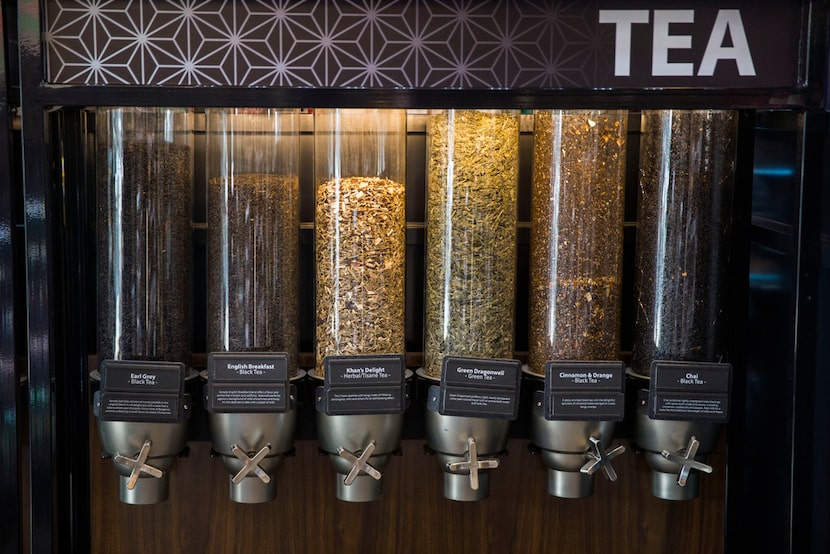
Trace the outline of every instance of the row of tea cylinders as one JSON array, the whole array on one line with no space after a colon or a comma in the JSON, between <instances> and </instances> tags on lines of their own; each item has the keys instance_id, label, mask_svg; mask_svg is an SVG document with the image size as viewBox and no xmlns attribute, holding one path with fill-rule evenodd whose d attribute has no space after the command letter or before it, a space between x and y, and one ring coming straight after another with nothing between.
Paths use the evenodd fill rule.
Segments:
<instances>
[{"instance_id":1,"label":"row of tea cylinders","mask_svg":"<svg viewBox=\"0 0 830 554\"><path fill-rule=\"evenodd\" d=\"M168 360L189 367L193 159L192 111L182 109L110 108L98 110L98 357L110 361ZM550 361L612 362L619 358L624 189L628 114L622 111L541 110L534 113L531 218L529 355L526 373L543 377ZM734 111L643 111L639 168L635 336L631 372L647 380L656 361L720 362L724 356L725 289L737 120ZM444 384L447 357L505 361L513 357L519 142L519 113L511 110L440 110L427 114L424 324L424 364L418 375ZM298 377L299 113L293 109L206 109L207 238L207 349L214 354L282 352L288 379ZM404 351L406 111L391 109L322 109L314 111L316 365L308 374L329 386L325 362L349 357L399 355ZM231 470L231 497L244 503L274 497L269 471L280 460L294 424L289 409L279 415L217 408L210 413L215 448ZM318 432L338 471L338 498L359 501L378 497L378 467L397 446L401 413L336 415L318 407ZM180 440L155 440L151 434L186 421L160 423L108 414L99 406L99 426L105 450L112 455L122 479L122 501L146 504L164 499L166 468L154 468L146 460L172 457ZM498 462L479 457L501 451L504 425L496 419L447 415L438 407L428 413L428 425L450 431L452 438L433 437L445 468L445 495L456 500L475 500L487 495L479 475ZM584 476L602 468L610 478L612 423L581 425L577 433L542 416L535 442L550 452L550 493L562 496L585 496L591 489ZM656 448L658 459L670 450L683 474L676 484L661 467L652 483L655 494L669 499L695 496L675 489L711 445L700 446L700 436L713 434L692 425L681 433L689 443ZM384 431L391 440L370 437L354 429ZM572 443L562 449L560 437L573 435ZM151 477L160 477L158 486L144 486Z\"/></svg>"}]
</instances>

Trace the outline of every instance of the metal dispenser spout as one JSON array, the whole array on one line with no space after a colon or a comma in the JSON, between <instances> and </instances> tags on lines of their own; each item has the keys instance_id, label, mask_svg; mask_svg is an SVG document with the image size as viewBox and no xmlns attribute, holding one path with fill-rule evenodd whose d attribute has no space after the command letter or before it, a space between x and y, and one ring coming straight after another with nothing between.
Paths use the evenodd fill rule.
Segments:
<instances>
[{"instance_id":1,"label":"metal dispenser spout","mask_svg":"<svg viewBox=\"0 0 830 554\"><path fill-rule=\"evenodd\" d=\"M541 449L541 455L548 469L548 493L561 498L581 498L593 494L593 475L601 470L609 480L616 481L617 475L610 462L626 450L623 446L610 447L616 424L624 415L624 403L623 382L624 366L622 362L547 362L544 389L535 392L532 420L532 435L534 444Z\"/></svg>"},{"instance_id":2,"label":"metal dispenser spout","mask_svg":"<svg viewBox=\"0 0 830 554\"><path fill-rule=\"evenodd\" d=\"M499 468L499 459L492 457L506 450L510 420L443 415L428 408L426 415L426 428L428 445L435 453L444 472L444 496L451 500L468 502L481 500L489 497L489 470Z\"/></svg>"},{"instance_id":3,"label":"metal dispenser spout","mask_svg":"<svg viewBox=\"0 0 830 554\"><path fill-rule=\"evenodd\" d=\"M381 481L383 468L388 464L392 455L399 450L403 427L403 415L409 401L405 380L407 373L402 355L370 355L364 356L327 356L324 360L324 385L316 388L317 431L321 450L327 453L336 472L336 494L338 499L350 502L368 502L378 499L382 493ZM311 376L316 378L316 373L312 371Z\"/></svg>"},{"instance_id":4,"label":"metal dispenser spout","mask_svg":"<svg viewBox=\"0 0 830 554\"><path fill-rule=\"evenodd\" d=\"M644 452L645 459L651 469L651 491L654 496L668 500L689 500L699 496L699 473L712 473L712 467L705 463L706 456L714 451L718 442L722 426L728 416L729 387L731 380L731 364L656 361L652 364L648 390L640 389L633 440ZM696 379L687 379L686 375L696 375Z\"/></svg>"},{"instance_id":5,"label":"metal dispenser spout","mask_svg":"<svg viewBox=\"0 0 830 554\"><path fill-rule=\"evenodd\" d=\"M688 500L696 498L699 494L699 472L712 473L713 468L705 463L706 456L713 451L717 443L721 425L688 421L674 422L651 420L638 414L635 442L643 448L646 461L651 468L651 492L656 497L668 500ZM670 425L672 429L666 429L666 424Z\"/></svg>"},{"instance_id":6,"label":"metal dispenser spout","mask_svg":"<svg viewBox=\"0 0 830 554\"><path fill-rule=\"evenodd\" d=\"M548 468L548 494L562 498L581 498L593 495L593 475L600 471L611 481L617 481L617 474L610 462L625 451L625 447L620 445L609 449L615 426L614 422L560 421L555 422L538 420L538 416L534 416L533 427L533 441L541 450L542 458Z\"/></svg>"},{"instance_id":7,"label":"metal dispenser spout","mask_svg":"<svg viewBox=\"0 0 830 554\"><path fill-rule=\"evenodd\" d=\"M213 451L220 456L229 474L229 493L232 501L240 503L260 503L272 500L276 495L276 486L272 476L282 459L292 450L297 417L295 387L289 380L289 355L284 353L246 352L218 352L209 354L204 401L208 412ZM304 376L299 373L294 379Z\"/></svg>"},{"instance_id":8,"label":"metal dispenser spout","mask_svg":"<svg viewBox=\"0 0 830 554\"><path fill-rule=\"evenodd\" d=\"M336 497L340 500L351 502L369 502L378 499L382 494L382 472L395 452L399 449L402 430L403 414L328 415L318 411L317 418L318 438L321 450L328 454L332 465L336 472Z\"/></svg>"},{"instance_id":9,"label":"metal dispenser spout","mask_svg":"<svg viewBox=\"0 0 830 554\"><path fill-rule=\"evenodd\" d=\"M115 468L119 475L119 497L123 503L142 505L159 503L167 499L169 488L169 473L176 459L186 448L186 430L191 411L190 395L184 392L184 365L179 363L104 360L101 365L101 389L95 393L93 411L98 420L98 430L105 456L111 457Z\"/></svg>"},{"instance_id":10,"label":"metal dispenser spout","mask_svg":"<svg viewBox=\"0 0 830 554\"><path fill-rule=\"evenodd\" d=\"M186 422L170 424L166 423L133 422L117 421L99 421L98 427L104 451L112 454L113 464L119 475L119 499L126 504L141 505L155 504L167 500L169 493L169 473L177 457L185 448Z\"/></svg>"},{"instance_id":11,"label":"metal dispenser spout","mask_svg":"<svg viewBox=\"0 0 830 554\"><path fill-rule=\"evenodd\" d=\"M273 476L282 460L293 448L293 436L296 423L296 409L292 408L282 413L212 413L209 417L214 452L220 456L229 474L229 494L232 501L239 503L258 503L267 502L276 498L276 485Z\"/></svg>"},{"instance_id":12,"label":"metal dispenser spout","mask_svg":"<svg viewBox=\"0 0 830 554\"><path fill-rule=\"evenodd\" d=\"M495 456L506 450L510 423L518 414L518 396L520 385L520 363L516 360L504 360L447 356L442 359L441 383L429 387L425 424L428 446L438 458L444 474L444 497L458 501L475 501L485 499L489 494L489 471L499 467L499 461ZM424 372L418 372L421 377L431 380Z\"/></svg>"}]
</instances>

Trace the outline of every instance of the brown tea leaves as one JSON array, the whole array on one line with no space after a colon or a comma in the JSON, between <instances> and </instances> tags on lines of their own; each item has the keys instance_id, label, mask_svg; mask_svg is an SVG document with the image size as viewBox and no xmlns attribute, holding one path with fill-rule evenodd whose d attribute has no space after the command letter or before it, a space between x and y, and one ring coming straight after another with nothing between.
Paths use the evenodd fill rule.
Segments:
<instances>
[{"instance_id":1,"label":"brown tea leaves","mask_svg":"<svg viewBox=\"0 0 830 554\"><path fill-rule=\"evenodd\" d=\"M548 360L615 360L619 355L619 343L622 265L623 199L627 121L625 112L546 112L536 113L534 136L534 158L531 207L529 370L543 375Z\"/></svg>"}]
</instances>

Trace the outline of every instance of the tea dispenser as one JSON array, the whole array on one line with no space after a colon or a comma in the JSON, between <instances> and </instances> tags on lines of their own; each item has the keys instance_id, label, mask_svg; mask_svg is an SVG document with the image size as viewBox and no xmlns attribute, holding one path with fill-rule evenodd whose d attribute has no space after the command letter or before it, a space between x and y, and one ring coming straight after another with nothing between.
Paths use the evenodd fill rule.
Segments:
<instances>
[{"instance_id":1,"label":"tea dispenser","mask_svg":"<svg viewBox=\"0 0 830 554\"><path fill-rule=\"evenodd\" d=\"M731 215L737 134L737 114L729 110L645 110L642 115L642 132L636 265L636 313L631 370L649 383L640 391L634 438L652 469L651 490L656 497L672 500L692 499L698 495L700 472L712 472L704 458L716 448L722 424L728 419L731 367L726 361L727 312Z\"/></svg>"},{"instance_id":2,"label":"tea dispenser","mask_svg":"<svg viewBox=\"0 0 830 554\"><path fill-rule=\"evenodd\" d=\"M559 497L576 498L592 494L594 474L601 470L611 481L617 478L610 461L624 451L624 446L610 447L616 423L624 416L624 363L619 361L623 234L623 212L627 118L626 111L540 110L534 114L534 148L531 205L529 336L528 375L545 377L544 389L535 392L532 418L532 438L548 468L548 493Z\"/></svg>"},{"instance_id":3,"label":"tea dispenser","mask_svg":"<svg viewBox=\"0 0 830 554\"><path fill-rule=\"evenodd\" d=\"M436 453L444 473L444 495L452 500L475 501L489 495L489 470L498 467L497 455L506 448L510 421L515 419L520 372L519 362L513 359L517 220L519 113L512 110L450 110L431 111L427 121L427 161L424 346L424 367L418 375L436 384L430 385L426 416L427 445Z\"/></svg>"},{"instance_id":4,"label":"tea dispenser","mask_svg":"<svg viewBox=\"0 0 830 554\"><path fill-rule=\"evenodd\" d=\"M321 449L328 453L337 474L337 499L355 502L372 501L381 495L381 470L399 448L407 400L403 354L405 349L405 252L406 242L405 193L406 111L398 109L319 109L314 111L314 140L316 192L315 215L316 286L316 366L308 375L324 382L316 391L317 426Z\"/></svg>"},{"instance_id":5,"label":"tea dispenser","mask_svg":"<svg viewBox=\"0 0 830 554\"><path fill-rule=\"evenodd\" d=\"M208 366L206 372L205 403L209 416L213 451L219 455L230 473L229 490L233 502L256 503L273 499L277 493L273 475L283 457L291 450L296 423L295 392L290 380L300 377L298 358L299 140L298 111L289 109L218 109L206 109L207 151L207 205L208 221L207 244L207 332Z\"/></svg>"},{"instance_id":6,"label":"tea dispenser","mask_svg":"<svg viewBox=\"0 0 830 554\"><path fill-rule=\"evenodd\" d=\"M120 500L129 504L153 504L167 499L169 472L177 456L186 446L185 430L192 406L183 386L190 367L191 203L193 158L192 111L175 108L136 108L117 107L99 109L96 114L97 148L97 224L98 354L101 385L93 400L103 450L112 459L120 478Z\"/></svg>"}]
</instances>

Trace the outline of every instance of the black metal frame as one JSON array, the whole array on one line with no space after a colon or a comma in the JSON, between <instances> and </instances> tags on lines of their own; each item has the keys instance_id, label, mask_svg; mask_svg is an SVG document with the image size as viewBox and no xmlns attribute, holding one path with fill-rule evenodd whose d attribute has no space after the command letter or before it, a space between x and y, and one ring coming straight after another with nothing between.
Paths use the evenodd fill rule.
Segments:
<instances>
[{"instance_id":1,"label":"black metal frame","mask_svg":"<svg viewBox=\"0 0 830 554\"><path fill-rule=\"evenodd\" d=\"M828 262L822 258L821 243L830 239L821 235L821 219L830 216L820 199L830 186L827 158L830 153L828 114L822 112L788 113L784 125L770 129L798 143L793 164L802 168L793 180L791 213L786 214L791 223L770 220L753 213L749 230L751 246L781 263L763 277L774 277L775 285L750 288L748 329L742 330L745 360L733 383L733 414L729 424L726 547L727 551L826 552L830 546L826 529L830 485L825 475L830 430L824 418L828 390L827 369L819 366L818 355L824 341L816 330L827 327L830 315L819 310L820 300L830 293L826 284L822 290L818 275Z\"/></svg>"},{"instance_id":2,"label":"black metal frame","mask_svg":"<svg viewBox=\"0 0 830 554\"><path fill-rule=\"evenodd\" d=\"M0 505L0 521L4 522L5 531L0 538L0 552L18 552L20 544L21 511L20 500L18 433L18 422L22 419L19 407L19 382L17 370L14 325L15 318L14 283L15 276L14 241L15 230L13 185L12 112L8 100L10 84L7 76L6 27L6 13L0 10L0 130L0 211L0 498L6 499Z\"/></svg>"},{"instance_id":3,"label":"black metal frame","mask_svg":"<svg viewBox=\"0 0 830 554\"><path fill-rule=\"evenodd\" d=\"M818 312L820 266L821 262L820 231L822 219L830 215L821 211L821 194L830 181L825 163L830 150L826 141L830 130L828 113L807 113L803 128L803 155L804 171L802 175L799 221L796 308L796 326L794 332L793 367L793 401L792 432L793 437L792 458L792 530L791 551L796 552L827 552L830 545L825 539L822 545L818 543L818 526L825 526L827 520L815 520L812 516L814 511L827 513L827 500L830 490L826 480L824 490L819 489L814 475L827 473L827 466L817 454L830 439L827 421L816 418L817 404L823 400L816 395L817 375L822 370L817 363L818 345L823 340L817 333L820 319L829 317Z\"/></svg>"},{"instance_id":4,"label":"black metal frame","mask_svg":"<svg viewBox=\"0 0 830 554\"><path fill-rule=\"evenodd\" d=\"M804 1L803 85L790 90L518 91L283 89L172 87L52 86L44 83L44 57L41 40L42 9L39 0L18 0L17 9L24 193L28 366L28 424L29 540L31 552L89 551L88 392L84 327L74 323L83 317L84 304L78 283L85 283L82 264L84 244L77 214L85 207L84 193L61 175L84 173L84 166L52 168L53 160L81 164L82 157L75 155L80 145L62 139L81 136L85 121L79 107L100 105L241 106L364 106L420 108L439 107L507 107L528 109L550 107L690 108L709 107L746 108L750 110L790 106L804 117L804 171L800 201L800 225L793 232L793 252L799 255L794 272L800 286L793 307L799 330L815 319L815 284L807 273L812 266L809 257L819 202L812 202L820 184L827 182L824 168L816 168L814 130L827 120L824 112L827 53L827 0ZM798 480L789 481L788 497L752 492L755 485L762 491L764 484L746 483L743 456L752 451L745 430L765 426L772 417L792 417L794 431L783 452L769 463L752 459L759 469L787 460L786 467L795 472L793 458L817 430L813 420L815 361L799 346L815 338L792 329L783 347L792 354L793 400L777 400L777 410L767 404L746 402L750 381L764 376L736 371L732 417L729 434L726 545L728 551L743 551L757 534L759 525L745 515L785 501L792 509L785 521L770 522L764 536L774 540L758 544L760 551L768 551L771 544L786 544L787 550L803 552L806 518L801 511L823 501ZM13 338L8 330L0 336L0 409L18 415L15 367L4 360L7 352L14 352ZM0 230L11 221L11 170L0 164ZM738 226L748 229L751 170L745 167L738 183L739 201L747 212L737 214ZM0 490L19 492L17 474L0 469ZM11 245L0 240L0 265L12 267ZM13 447L1 460L16 469L18 451ZM0 314L14 310L5 293L0 298ZM736 349L736 368L744 367L745 353ZM2 512L3 520L21 526L20 519ZM8 150L7 138L0 136L0 152ZM6 113L0 115L0 123L9 128ZM746 340L736 328L735 343ZM750 238L748 233L737 241L745 245ZM736 299L736 305L746 307L746 300ZM746 146L740 155L752 157Z\"/></svg>"},{"instance_id":5,"label":"black metal frame","mask_svg":"<svg viewBox=\"0 0 830 554\"><path fill-rule=\"evenodd\" d=\"M826 325L830 315L818 312L819 300L830 291L820 288L819 276L822 262L821 244L830 238L821 236L821 222L830 216L821 198L830 189L829 154L830 120L825 110L804 110L785 115L793 128L772 130L786 133L798 144L793 165L800 170L789 193L792 209L787 222L772 221L753 212L749 227L751 245L778 253L786 262L774 303L751 300L746 308L754 313L741 341L745 344L744 372L735 374L733 407L728 436L728 473L725 547L727 551L827 552L830 547L826 526L830 492L828 481L814 478L827 468L815 465L827 456L830 433L826 421L819 418L828 393L827 367L820 368L817 357L822 341L816 330ZM817 6L808 39L810 56L806 68L808 80L827 83L829 16L826 5ZM765 344L754 332L772 332L772 341Z\"/></svg>"}]
</instances>

